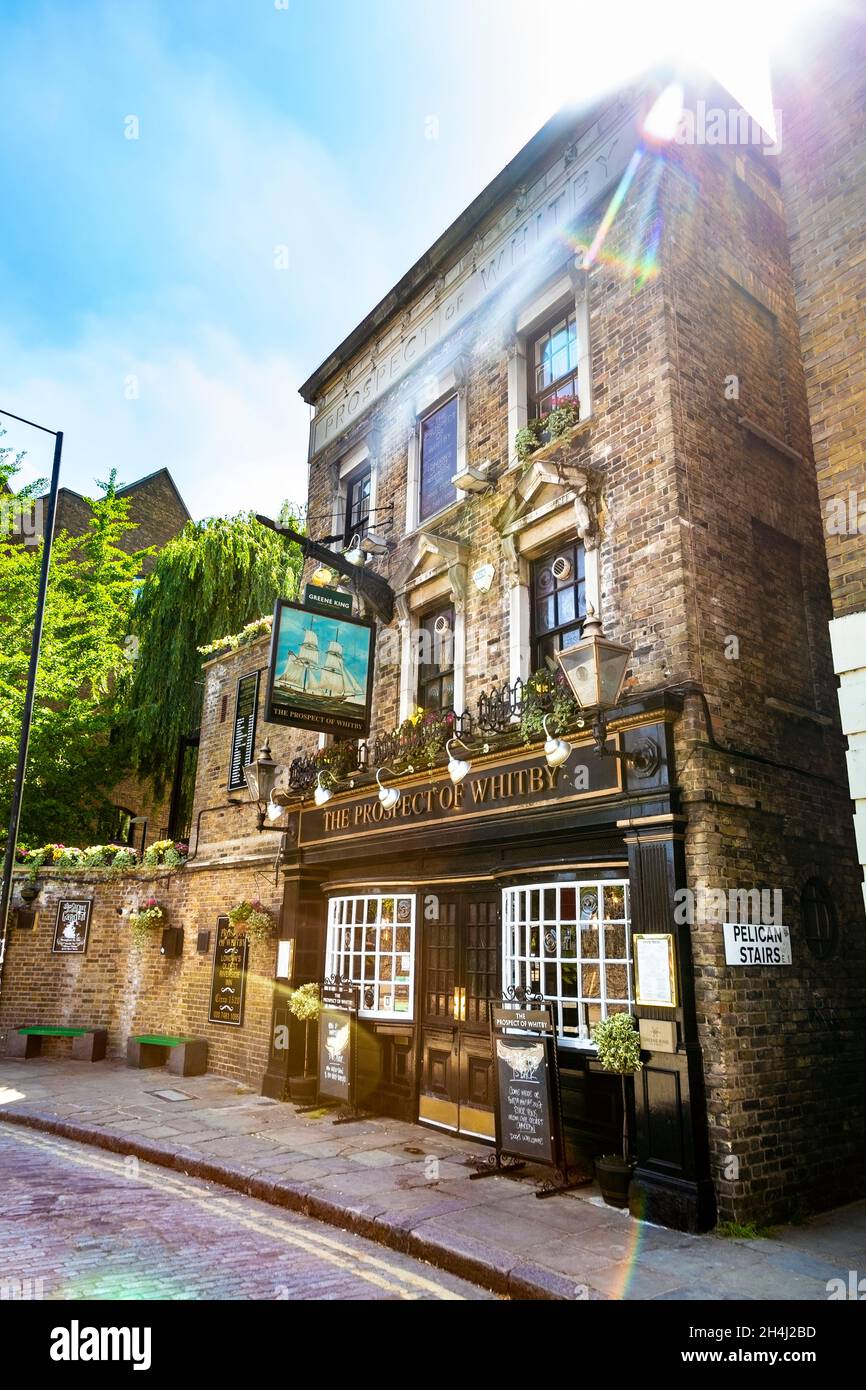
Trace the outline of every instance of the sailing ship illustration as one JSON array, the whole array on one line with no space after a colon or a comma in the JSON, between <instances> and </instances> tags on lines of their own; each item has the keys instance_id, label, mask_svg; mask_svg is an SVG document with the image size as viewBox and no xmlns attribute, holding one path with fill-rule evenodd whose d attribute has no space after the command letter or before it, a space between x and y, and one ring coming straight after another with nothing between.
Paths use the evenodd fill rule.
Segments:
<instances>
[{"instance_id":1,"label":"sailing ship illustration","mask_svg":"<svg viewBox=\"0 0 866 1390\"><path fill-rule=\"evenodd\" d=\"M364 689L345 664L344 649L339 639L339 625L333 639L329 641L323 655L313 619L309 621L296 650L290 647L282 668L275 677L275 686L293 696L300 703L308 701L319 708L337 708L352 704L363 705L365 700Z\"/></svg>"}]
</instances>

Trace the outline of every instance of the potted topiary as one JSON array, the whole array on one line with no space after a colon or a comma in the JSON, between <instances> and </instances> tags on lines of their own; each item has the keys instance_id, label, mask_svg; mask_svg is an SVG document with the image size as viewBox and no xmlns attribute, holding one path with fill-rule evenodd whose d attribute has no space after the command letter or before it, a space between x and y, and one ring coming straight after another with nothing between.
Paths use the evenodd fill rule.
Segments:
<instances>
[{"instance_id":1,"label":"potted topiary","mask_svg":"<svg viewBox=\"0 0 866 1390\"><path fill-rule=\"evenodd\" d=\"M321 1010L321 1001L318 984L312 982L300 986L290 992L288 999L288 1008L293 1015L304 1024L304 1066L303 1075L289 1078L289 1089L291 1101L300 1104L308 1104L315 1101L318 1088L318 1074L309 1075L311 1025L318 1020Z\"/></svg>"},{"instance_id":2,"label":"potted topiary","mask_svg":"<svg viewBox=\"0 0 866 1390\"><path fill-rule=\"evenodd\" d=\"M641 1070L639 1034L632 1017L626 1013L615 1013L596 1024L593 1029L592 1039L597 1049L599 1063L605 1071L620 1075L622 1088L623 1120L622 1154L605 1154L595 1159L595 1173L605 1201L612 1206L623 1207L628 1205L628 1191L634 1166L629 1155L628 1108L626 1077Z\"/></svg>"}]
</instances>

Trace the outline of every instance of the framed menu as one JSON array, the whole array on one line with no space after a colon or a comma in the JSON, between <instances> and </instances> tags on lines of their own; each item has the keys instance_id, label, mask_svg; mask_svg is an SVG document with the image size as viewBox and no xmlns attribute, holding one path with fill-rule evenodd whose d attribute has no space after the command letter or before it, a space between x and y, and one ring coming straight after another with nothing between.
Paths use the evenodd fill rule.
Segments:
<instances>
[{"instance_id":1,"label":"framed menu","mask_svg":"<svg viewBox=\"0 0 866 1390\"><path fill-rule=\"evenodd\" d=\"M673 935L664 933L634 934L635 978L635 1000L638 1005L676 1007L678 1003L675 952Z\"/></svg>"}]
</instances>

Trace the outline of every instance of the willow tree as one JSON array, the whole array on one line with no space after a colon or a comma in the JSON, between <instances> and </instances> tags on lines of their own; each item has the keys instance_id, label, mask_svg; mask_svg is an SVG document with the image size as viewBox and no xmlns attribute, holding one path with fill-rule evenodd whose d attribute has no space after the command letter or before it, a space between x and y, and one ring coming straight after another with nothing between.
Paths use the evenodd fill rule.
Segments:
<instances>
[{"instance_id":1,"label":"willow tree","mask_svg":"<svg viewBox=\"0 0 866 1390\"><path fill-rule=\"evenodd\" d=\"M179 741L198 727L202 700L201 655L198 649L272 611L275 598L295 595L303 559L299 547L258 523L251 513L190 523L158 554L154 569L141 586L134 613L134 629L138 644L135 670L129 695L134 763L139 776L151 779L159 795L174 772Z\"/></svg>"}]
</instances>

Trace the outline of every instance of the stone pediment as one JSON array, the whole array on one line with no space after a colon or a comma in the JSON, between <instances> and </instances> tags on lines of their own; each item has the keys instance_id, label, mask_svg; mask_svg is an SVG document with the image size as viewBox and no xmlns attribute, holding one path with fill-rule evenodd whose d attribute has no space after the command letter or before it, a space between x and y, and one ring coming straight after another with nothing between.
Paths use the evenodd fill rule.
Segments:
<instances>
[{"instance_id":1,"label":"stone pediment","mask_svg":"<svg viewBox=\"0 0 866 1390\"><path fill-rule=\"evenodd\" d=\"M494 526L504 536L520 528L522 522L569 500L574 504L577 530L583 540L590 542L597 528L594 521L597 510L594 498L598 491L598 482L592 472L561 459L547 458L533 461L517 479L510 495L494 518Z\"/></svg>"},{"instance_id":2,"label":"stone pediment","mask_svg":"<svg viewBox=\"0 0 866 1390\"><path fill-rule=\"evenodd\" d=\"M396 573L394 579L394 593L401 593L423 578L438 574L445 570L452 574L461 569L465 571L469 556L469 547L457 541L429 532L421 532L416 538L409 554Z\"/></svg>"}]
</instances>

